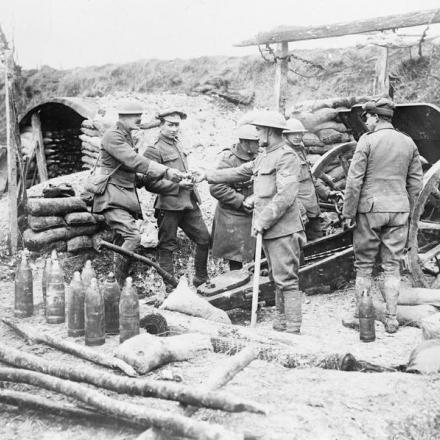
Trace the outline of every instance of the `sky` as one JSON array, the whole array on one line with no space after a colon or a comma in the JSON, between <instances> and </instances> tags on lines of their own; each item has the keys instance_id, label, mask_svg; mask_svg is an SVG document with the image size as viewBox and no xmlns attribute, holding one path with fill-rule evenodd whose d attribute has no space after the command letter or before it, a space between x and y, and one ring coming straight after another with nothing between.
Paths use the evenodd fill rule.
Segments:
<instances>
[{"instance_id":1,"label":"sky","mask_svg":"<svg viewBox=\"0 0 440 440\"><path fill-rule=\"evenodd\" d=\"M309 25L341 22L428 9L440 8L440 0L283 0L0 0L0 23L8 38L14 41L17 62L25 68L36 68L46 65L62 69L110 63L121 63L152 58L167 59L196 57L210 55L226 55L237 56L257 53L257 47L237 48L233 44L280 25ZM317 40L308 42L290 43L291 48L335 47L355 44L359 37L346 37L333 40Z\"/></svg>"}]
</instances>

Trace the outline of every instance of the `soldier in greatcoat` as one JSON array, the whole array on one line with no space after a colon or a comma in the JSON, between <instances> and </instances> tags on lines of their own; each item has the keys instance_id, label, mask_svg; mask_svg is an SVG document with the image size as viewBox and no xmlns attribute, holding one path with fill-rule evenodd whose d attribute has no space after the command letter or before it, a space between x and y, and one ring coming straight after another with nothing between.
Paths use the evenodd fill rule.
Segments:
<instances>
[{"instance_id":1,"label":"soldier in greatcoat","mask_svg":"<svg viewBox=\"0 0 440 440\"><path fill-rule=\"evenodd\" d=\"M253 260L255 251L255 239L252 235L253 187L252 178L244 182L211 184L209 188L212 196L218 200L212 227L212 255L216 258L223 258L228 260L230 270L237 270L241 268L243 263ZM229 148L223 150L217 168L220 169L237 167L256 158L259 149L258 136L255 126L248 124L243 124L237 128L237 136L240 141Z\"/></svg>"},{"instance_id":2,"label":"soldier in greatcoat","mask_svg":"<svg viewBox=\"0 0 440 440\"><path fill-rule=\"evenodd\" d=\"M306 241L297 198L299 184L298 179L300 168L298 157L285 143L282 137L282 132L286 127L286 120L280 113L273 111L259 111L254 114L251 124L256 126L260 145L264 151L253 161L234 168L215 170L198 170L193 173L198 181L205 179L210 183L229 183L246 181L253 177L254 181L254 206L253 231L263 235L263 249L269 264L270 276L274 283L276 292L276 317L273 324L274 330L299 333L302 320L302 293L299 289L298 278L301 246Z\"/></svg>"},{"instance_id":3,"label":"soldier in greatcoat","mask_svg":"<svg viewBox=\"0 0 440 440\"><path fill-rule=\"evenodd\" d=\"M178 183L170 182L164 179L154 184L147 184L146 189L158 193L154 206L159 230L158 258L160 266L172 275L174 275L173 254L177 249L177 231L179 226L191 240L196 243L194 262L195 274L193 278L193 283L196 287L208 280L207 264L210 242L210 235L203 219L199 205L201 201L198 191L191 179L187 178ZM160 121L160 134L155 143L147 148L144 154L147 158L183 173L188 173L187 154L184 150L178 137L181 121L187 117L185 113L174 108L160 113L157 117ZM172 286L166 284L167 291L171 290Z\"/></svg>"},{"instance_id":4,"label":"soldier in greatcoat","mask_svg":"<svg viewBox=\"0 0 440 440\"><path fill-rule=\"evenodd\" d=\"M177 182L183 178L184 174L165 165L159 164L144 157L137 152L132 135L132 130L138 130L143 110L141 105L135 101L127 101L121 103L118 109L119 118L115 126L106 131L102 139L99 159L98 160L96 173L110 176L104 193L100 195L94 195L93 206L93 212L102 214L109 227L123 239L122 247L127 250L134 251L140 243L140 230L136 224L136 220L143 217L135 186L135 175L139 173L151 179L165 178ZM115 253L114 270L117 281L121 286L128 273L130 261L127 257Z\"/></svg>"},{"instance_id":5,"label":"soldier in greatcoat","mask_svg":"<svg viewBox=\"0 0 440 440\"><path fill-rule=\"evenodd\" d=\"M400 282L400 261L403 255L407 240L409 215L422 188L422 169L418 149L410 137L396 130L391 123L395 106L391 99L381 98L375 101L366 102L363 106L365 123L369 131L359 139L349 170L345 192L343 215L347 220L347 224L355 224L353 236L356 270L356 302L355 317L358 316L359 299L362 292L371 288L372 280L372 272L376 257L379 253L383 272L383 282L379 285L386 304L386 317L385 330L390 333L396 332L399 326L396 316Z\"/></svg>"}]
</instances>

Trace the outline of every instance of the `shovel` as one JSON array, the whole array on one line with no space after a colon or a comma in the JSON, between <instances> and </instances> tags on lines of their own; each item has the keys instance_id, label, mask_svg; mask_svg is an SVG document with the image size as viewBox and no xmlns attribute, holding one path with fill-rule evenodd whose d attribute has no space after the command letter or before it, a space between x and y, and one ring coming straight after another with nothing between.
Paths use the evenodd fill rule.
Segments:
<instances>
[{"instance_id":1,"label":"shovel","mask_svg":"<svg viewBox=\"0 0 440 440\"><path fill-rule=\"evenodd\" d=\"M257 232L256 239L255 264L254 266L253 285L252 303L251 316L251 322L250 326L255 328L257 320L258 295L259 291L259 282L261 262L262 240L262 234Z\"/></svg>"}]
</instances>

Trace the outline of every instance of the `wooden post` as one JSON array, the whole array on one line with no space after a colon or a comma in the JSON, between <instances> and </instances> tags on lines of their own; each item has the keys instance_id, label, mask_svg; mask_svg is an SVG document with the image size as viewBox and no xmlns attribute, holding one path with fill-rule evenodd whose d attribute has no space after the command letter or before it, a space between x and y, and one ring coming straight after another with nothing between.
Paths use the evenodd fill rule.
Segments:
<instances>
[{"instance_id":1,"label":"wooden post","mask_svg":"<svg viewBox=\"0 0 440 440\"><path fill-rule=\"evenodd\" d=\"M373 94L378 95L389 94L389 81L388 70L389 50L387 46L379 46L380 52L379 56L376 63L375 70L374 87Z\"/></svg>"},{"instance_id":2,"label":"wooden post","mask_svg":"<svg viewBox=\"0 0 440 440\"><path fill-rule=\"evenodd\" d=\"M37 166L40 179L40 182L44 182L48 180L48 176L47 167L44 149L44 145L41 125L41 121L38 113L36 112L32 114L31 121L33 133L33 140L35 144L35 150Z\"/></svg>"},{"instance_id":3,"label":"wooden post","mask_svg":"<svg viewBox=\"0 0 440 440\"><path fill-rule=\"evenodd\" d=\"M275 88L274 92L275 100L275 109L284 115L285 111L287 84L288 58L287 60L288 52L288 42L283 42L278 45L277 55L281 58L276 60Z\"/></svg>"},{"instance_id":4,"label":"wooden post","mask_svg":"<svg viewBox=\"0 0 440 440\"><path fill-rule=\"evenodd\" d=\"M16 254L18 246L18 205L17 170L17 148L15 132L15 126L16 120L14 111L11 104L12 103L14 78L14 64L12 51L6 48L5 53L5 96L6 118L7 148L8 186L9 233L9 245L11 254Z\"/></svg>"}]
</instances>

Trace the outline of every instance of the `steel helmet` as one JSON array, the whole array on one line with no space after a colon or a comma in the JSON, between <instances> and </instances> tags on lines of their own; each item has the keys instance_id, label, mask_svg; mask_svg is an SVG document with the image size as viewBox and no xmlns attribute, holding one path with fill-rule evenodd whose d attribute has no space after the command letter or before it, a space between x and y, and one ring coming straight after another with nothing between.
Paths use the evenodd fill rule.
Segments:
<instances>
[{"instance_id":1,"label":"steel helmet","mask_svg":"<svg viewBox=\"0 0 440 440\"><path fill-rule=\"evenodd\" d=\"M236 135L239 139L248 140L255 140L255 141L259 139L258 136L255 126L250 124L246 124L239 126L236 130Z\"/></svg>"},{"instance_id":2,"label":"steel helmet","mask_svg":"<svg viewBox=\"0 0 440 440\"><path fill-rule=\"evenodd\" d=\"M132 100L124 100L119 103L117 107L117 111L119 115L141 115L143 112L143 106L138 101Z\"/></svg>"},{"instance_id":3,"label":"steel helmet","mask_svg":"<svg viewBox=\"0 0 440 440\"><path fill-rule=\"evenodd\" d=\"M276 111L264 110L260 110L262 111L255 112L253 119L249 123L256 126L275 128L282 130L286 129L286 121L284 116L280 113Z\"/></svg>"},{"instance_id":4,"label":"steel helmet","mask_svg":"<svg viewBox=\"0 0 440 440\"><path fill-rule=\"evenodd\" d=\"M251 124L252 119L253 120L256 113L256 111L251 111L246 113L238 120L237 125L237 127L248 124Z\"/></svg>"},{"instance_id":5,"label":"steel helmet","mask_svg":"<svg viewBox=\"0 0 440 440\"><path fill-rule=\"evenodd\" d=\"M288 128L283 131L283 134L296 133L303 133L307 132L307 131L304 126L300 120L293 118L289 118L286 123L287 127Z\"/></svg>"}]
</instances>

